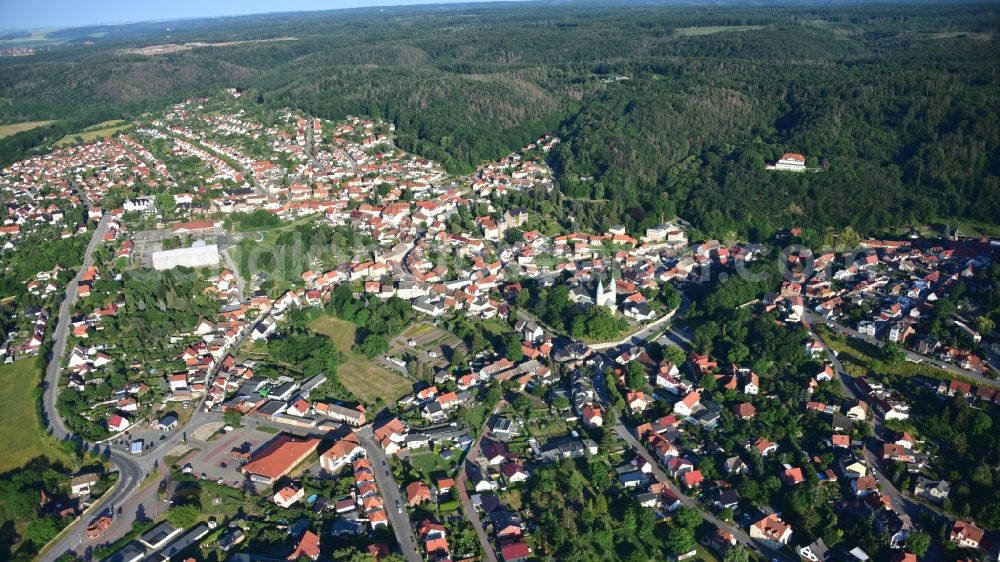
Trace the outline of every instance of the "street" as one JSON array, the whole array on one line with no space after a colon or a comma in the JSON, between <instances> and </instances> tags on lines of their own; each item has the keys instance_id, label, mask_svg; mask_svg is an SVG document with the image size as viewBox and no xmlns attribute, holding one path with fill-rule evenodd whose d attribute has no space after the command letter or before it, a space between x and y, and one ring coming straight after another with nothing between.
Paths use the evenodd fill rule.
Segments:
<instances>
[{"instance_id":1,"label":"street","mask_svg":"<svg viewBox=\"0 0 1000 562\"><path fill-rule=\"evenodd\" d=\"M393 476L383 449L375 440L370 425L359 429L355 432L360 442L372 464L379 490L384 500L385 510L401 551L409 562L422 562L423 558L414 538L414 532L398 485Z\"/></svg>"},{"instance_id":2,"label":"street","mask_svg":"<svg viewBox=\"0 0 1000 562\"><path fill-rule=\"evenodd\" d=\"M974 371L963 369L952 363L943 362L901 347L902 351L908 360L919 363L926 363L954 374L963 376L974 381L978 384L1000 388L1000 381L992 379ZM810 311L806 311L803 318L803 323L810 323L823 324L850 337L862 340L881 348L885 343L880 340L870 337L838 322L823 317Z\"/></svg>"},{"instance_id":3,"label":"street","mask_svg":"<svg viewBox=\"0 0 1000 562\"><path fill-rule=\"evenodd\" d=\"M212 415L201 412L203 399L196 405L194 414L185 426L176 428L165 441L158 442L153 454L137 457L119 449L99 444L89 444L68 431L56 408L62 360L65 356L71 311L78 298L78 283L84 272L92 263L92 254L108 229L112 216L108 212L99 222L85 251L83 262L75 278L67 284L64 297L59 308L57 324L53 332L53 345L50 359L45 371L42 416L53 436L59 440L75 440L85 446L99 448L109 455L110 462L118 469L119 479L114 488L105 494L86 512L60 533L54 541L48 544L39 558L42 562L52 562L67 552L81 557L88 549L85 535L86 527L94 516L112 507L120 506L135 494L147 475L162 464L163 456L175 445L180 442L189 428L196 428L210 419ZM109 534L116 528L130 528L135 519L136 512L123 510L122 516L116 517ZM260 316L249 322L232 349L236 349L246 341ZM204 383L214 379L221 367L221 361L207 374Z\"/></svg>"}]
</instances>

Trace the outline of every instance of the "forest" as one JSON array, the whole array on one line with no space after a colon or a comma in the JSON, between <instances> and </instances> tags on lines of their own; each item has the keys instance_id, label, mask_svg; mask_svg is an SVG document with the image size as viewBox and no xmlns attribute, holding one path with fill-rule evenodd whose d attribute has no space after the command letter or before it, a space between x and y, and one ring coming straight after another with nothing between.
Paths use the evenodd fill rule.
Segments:
<instances>
[{"instance_id":1,"label":"forest","mask_svg":"<svg viewBox=\"0 0 1000 562\"><path fill-rule=\"evenodd\" d=\"M84 45L74 42L28 57L0 60L0 98L9 101L1 120L58 119L54 124L0 139L0 164L43 149L79 124L114 117L131 118L193 95L211 95L223 87L241 86L251 94L244 99L297 108L331 119L351 114L387 118L396 125L399 147L442 161L450 172L463 173L521 147L548 131L565 140L549 157L560 189L538 202L581 228L602 228L619 222L635 232L679 213L706 236L763 239L781 227L853 228L863 236L917 227L989 229L1000 214L1000 122L998 118L998 18L995 4L893 6L872 4L844 5L678 6L597 2L571 5L454 5L304 13L186 22L169 33L151 24L124 25ZM122 48L197 40L222 41L294 36L296 40L199 49L157 56L124 53ZM786 151L802 153L816 173L788 174L763 169Z\"/></svg>"}]
</instances>

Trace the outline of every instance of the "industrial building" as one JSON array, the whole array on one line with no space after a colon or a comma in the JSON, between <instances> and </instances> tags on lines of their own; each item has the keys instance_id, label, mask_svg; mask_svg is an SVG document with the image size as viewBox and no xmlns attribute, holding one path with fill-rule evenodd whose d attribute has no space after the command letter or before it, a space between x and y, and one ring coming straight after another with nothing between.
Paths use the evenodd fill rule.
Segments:
<instances>
[{"instance_id":1,"label":"industrial building","mask_svg":"<svg viewBox=\"0 0 1000 562\"><path fill-rule=\"evenodd\" d=\"M217 244L206 244L198 240L192 247L156 252L152 254L153 267L157 270L166 270L181 266L194 268L218 266L220 259Z\"/></svg>"}]
</instances>

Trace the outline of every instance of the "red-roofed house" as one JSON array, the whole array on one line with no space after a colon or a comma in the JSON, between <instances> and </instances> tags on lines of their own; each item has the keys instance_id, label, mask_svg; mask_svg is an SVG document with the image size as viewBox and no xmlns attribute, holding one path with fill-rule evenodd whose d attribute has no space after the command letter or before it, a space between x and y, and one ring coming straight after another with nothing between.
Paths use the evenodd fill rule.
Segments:
<instances>
[{"instance_id":1,"label":"red-roofed house","mask_svg":"<svg viewBox=\"0 0 1000 562\"><path fill-rule=\"evenodd\" d=\"M295 549L287 558L287 560L295 561L304 556L314 561L318 559L320 555L320 542L319 537L310 530L306 530Z\"/></svg>"}]
</instances>

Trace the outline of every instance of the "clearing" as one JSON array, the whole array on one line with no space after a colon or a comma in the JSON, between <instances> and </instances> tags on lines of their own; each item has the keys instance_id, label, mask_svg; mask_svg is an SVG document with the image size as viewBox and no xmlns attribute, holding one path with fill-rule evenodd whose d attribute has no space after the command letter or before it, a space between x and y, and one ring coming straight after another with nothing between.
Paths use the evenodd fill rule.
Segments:
<instances>
[{"instance_id":1,"label":"clearing","mask_svg":"<svg viewBox=\"0 0 1000 562\"><path fill-rule=\"evenodd\" d=\"M47 435L42 425L33 391L41 385L41 371L37 368L34 356L0 366L0 434L6 435L4 455L0 455L0 473L21 467L30 459L43 455L54 461L58 461L68 465L70 461L67 456L58 446L55 440Z\"/></svg>"},{"instance_id":2,"label":"clearing","mask_svg":"<svg viewBox=\"0 0 1000 562\"><path fill-rule=\"evenodd\" d=\"M0 138L11 136L18 133L53 123L55 120L45 120L41 121L33 121L17 123L5 125L0 125Z\"/></svg>"},{"instance_id":3,"label":"clearing","mask_svg":"<svg viewBox=\"0 0 1000 562\"><path fill-rule=\"evenodd\" d=\"M355 339L356 327L353 323L335 318L329 315L323 315L310 322L309 326L313 331L330 337L338 351L344 355L345 361L337 368L337 376L341 383L353 394L370 405L380 398L387 403L393 402L411 390L412 386L408 380L377 365L362 354L356 352L352 349Z\"/></svg>"},{"instance_id":4,"label":"clearing","mask_svg":"<svg viewBox=\"0 0 1000 562\"><path fill-rule=\"evenodd\" d=\"M756 26L708 26L696 27L678 28L674 30L674 33L679 36L687 37L708 35L728 31L743 31L758 30L764 27L756 24Z\"/></svg>"},{"instance_id":5,"label":"clearing","mask_svg":"<svg viewBox=\"0 0 1000 562\"><path fill-rule=\"evenodd\" d=\"M152 56L182 52L198 48L227 47L285 41L296 41L297 37L279 37L277 38L235 41L211 43L205 42L192 42L181 44L174 43L154 45L138 48L120 49L118 52L122 54L134 54L148 56Z\"/></svg>"},{"instance_id":6,"label":"clearing","mask_svg":"<svg viewBox=\"0 0 1000 562\"><path fill-rule=\"evenodd\" d=\"M56 142L55 146L59 147L73 144L77 141L77 137L81 138L85 143L99 138L107 138L115 133L131 126L131 123L121 120L109 120L91 126L77 133L65 136Z\"/></svg>"}]
</instances>

